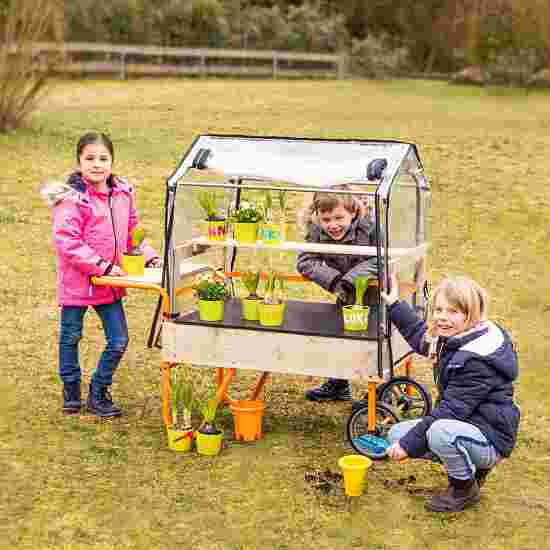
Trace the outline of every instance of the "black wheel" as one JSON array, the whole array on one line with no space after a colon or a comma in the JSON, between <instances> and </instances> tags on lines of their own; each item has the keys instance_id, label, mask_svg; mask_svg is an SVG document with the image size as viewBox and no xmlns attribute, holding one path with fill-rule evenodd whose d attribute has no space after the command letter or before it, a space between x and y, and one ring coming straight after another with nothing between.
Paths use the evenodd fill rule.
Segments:
<instances>
[{"instance_id":1,"label":"black wheel","mask_svg":"<svg viewBox=\"0 0 550 550\"><path fill-rule=\"evenodd\" d=\"M432 410L432 398L427 388L410 377L403 376L394 378L381 385L378 395L379 400L397 409L402 420L406 420L415 419L430 414Z\"/></svg>"},{"instance_id":2,"label":"black wheel","mask_svg":"<svg viewBox=\"0 0 550 550\"><path fill-rule=\"evenodd\" d=\"M376 403L376 418L374 431L368 431L368 406L363 407L355 411L350 417L347 423L347 435L351 445L357 452L375 460L385 458L385 453L386 445L382 445L383 441L377 443L376 438L381 438L385 439L391 426L401 421L398 413L392 406L381 402ZM368 436L376 436L373 438Z\"/></svg>"}]
</instances>

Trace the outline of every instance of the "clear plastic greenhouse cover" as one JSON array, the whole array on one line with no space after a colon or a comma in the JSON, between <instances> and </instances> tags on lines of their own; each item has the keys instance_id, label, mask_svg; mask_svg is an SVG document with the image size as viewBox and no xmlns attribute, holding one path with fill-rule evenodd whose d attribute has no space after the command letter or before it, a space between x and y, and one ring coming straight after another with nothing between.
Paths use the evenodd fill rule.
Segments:
<instances>
[{"instance_id":1,"label":"clear plastic greenhouse cover","mask_svg":"<svg viewBox=\"0 0 550 550\"><path fill-rule=\"evenodd\" d=\"M296 138L231 136L227 135L202 135L197 137L168 181L169 186L194 182L193 174L201 171L203 175L209 174L213 180L236 178L266 180L284 182L293 186L316 188L332 187L341 183L356 184L368 184L367 165L376 159L385 159L387 163L383 179L389 182L406 164L408 169L422 170L414 145L408 143L393 141L347 140L329 140Z\"/></svg>"}]
</instances>

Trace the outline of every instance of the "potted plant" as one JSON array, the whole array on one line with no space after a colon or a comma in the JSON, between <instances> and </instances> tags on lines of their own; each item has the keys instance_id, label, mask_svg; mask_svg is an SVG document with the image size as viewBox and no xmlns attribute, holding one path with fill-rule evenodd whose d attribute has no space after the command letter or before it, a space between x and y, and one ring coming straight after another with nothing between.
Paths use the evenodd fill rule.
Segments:
<instances>
[{"instance_id":1,"label":"potted plant","mask_svg":"<svg viewBox=\"0 0 550 550\"><path fill-rule=\"evenodd\" d=\"M259 319L261 325L266 326L279 326L283 324L285 305L283 297L284 293L284 278L272 270L270 270L266 280L264 298L258 305ZM279 292L277 292L277 285L279 288Z\"/></svg>"},{"instance_id":2,"label":"potted plant","mask_svg":"<svg viewBox=\"0 0 550 550\"><path fill-rule=\"evenodd\" d=\"M234 227L234 236L236 241L243 243L255 243L258 235L258 226L263 217L261 210L256 204L249 202L243 201L238 208L233 211L231 216Z\"/></svg>"},{"instance_id":3,"label":"potted plant","mask_svg":"<svg viewBox=\"0 0 550 550\"><path fill-rule=\"evenodd\" d=\"M193 437L193 432L191 418L194 405L193 394L193 387L191 381L178 377L177 369L173 368L171 374L172 424L167 427L167 431L169 448L179 452L185 452L191 449Z\"/></svg>"},{"instance_id":4,"label":"potted plant","mask_svg":"<svg viewBox=\"0 0 550 550\"><path fill-rule=\"evenodd\" d=\"M144 256L142 249L142 245L145 237L145 231L142 225L137 225L132 232L129 239L128 248L127 252L123 254L121 261L121 267L129 276L143 276L144 274L145 263Z\"/></svg>"},{"instance_id":5,"label":"potted plant","mask_svg":"<svg viewBox=\"0 0 550 550\"><path fill-rule=\"evenodd\" d=\"M257 294L257 291L260 279L260 272L246 271L241 274L241 279L248 292L248 296L241 299L242 309L242 315L243 319L251 321L258 321L258 305L260 298Z\"/></svg>"},{"instance_id":6,"label":"potted plant","mask_svg":"<svg viewBox=\"0 0 550 550\"><path fill-rule=\"evenodd\" d=\"M216 426L215 421L218 408L218 401L216 396L211 396L200 409L203 419L201 425L198 429L196 435L196 441L197 453L205 455L218 455L221 449L223 437L223 431Z\"/></svg>"},{"instance_id":7,"label":"potted plant","mask_svg":"<svg viewBox=\"0 0 550 550\"><path fill-rule=\"evenodd\" d=\"M225 230L225 217L220 215L217 210L217 200L215 191L205 191L205 190L198 193L198 200L199 204L204 211L207 230L207 236L208 240L224 240L226 231Z\"/></svg>"},{"instance_id":8,"label":"potted plant","mask_svg":"<svg viewBox=\"0 0 550 550\"><path fill-rule=\"evenodd\" d=\"M264 220L261 226L260 235L261 240L266 244L278 244L282 241L281 224L274 223L273 218L273 202L271 192L272 191L266 190L264 196Z\"/></svg>"},{"instance_id":9,"label":"potted plant","mask_svg":"<svg viewBox=\"0 0 550 550\"><path fill-rule=\"evenodd\" d=\"M228 294L224 276L218 272L213 271L195 275L192 286L198 298L198 307L200 319L204 321L219 321L223 319L224 311L224 301Z\"/></svg>"}]
</instances>

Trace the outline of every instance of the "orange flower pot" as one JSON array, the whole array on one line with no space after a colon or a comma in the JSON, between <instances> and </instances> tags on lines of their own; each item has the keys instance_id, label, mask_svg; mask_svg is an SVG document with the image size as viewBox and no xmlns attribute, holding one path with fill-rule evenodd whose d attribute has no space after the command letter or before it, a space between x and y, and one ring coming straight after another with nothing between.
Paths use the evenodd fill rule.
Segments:
<instances>
[{"instance_id":1,"label":"orange flower pot","mask_svg":"<svg viewBox=\"0 0 550 550\"><path fill-rule=\"evenodd\" d=\"M239 400L231 403L230 408L233 414L235 431L234 436L235 440L252 441L262 438L262 420L265 407L265 402L258 400Z\"/></svg>"}]
</instances>

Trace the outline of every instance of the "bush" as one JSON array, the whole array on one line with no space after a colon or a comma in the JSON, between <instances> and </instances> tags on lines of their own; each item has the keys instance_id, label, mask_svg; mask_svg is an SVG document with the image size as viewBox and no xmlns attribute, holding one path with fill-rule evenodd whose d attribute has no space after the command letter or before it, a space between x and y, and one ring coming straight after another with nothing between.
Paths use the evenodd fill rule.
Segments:
<instances>
[{"instance_id":1,"label":"bush","mask_svg":"<svg viewBox=\"0 0 550 550\"><path fill-rule=\"evenodd\" d=\"M380 78L393 75L397 73L404 68L405 61L408 57L408 51L403 47L399 48L391 47L384 38L377 38L369 36L363 40L353 40L351 49L350 70L352 74L371 78Z\"/></svg>"},{"instance_id":2,"label":"bush","mask_svg":"<svg viewBox=\"0 0 550 550\"><path fill-rule=\"evenodd\" d=\"M58 53L37 52L34 46L34 42L57 42L62 39L63 19L63 3L57 0L2 0L0 14L0 131L4 132L16 129L35 108L45 92L49 78L59 57Z\"/></svg>"}]
</instances>

